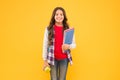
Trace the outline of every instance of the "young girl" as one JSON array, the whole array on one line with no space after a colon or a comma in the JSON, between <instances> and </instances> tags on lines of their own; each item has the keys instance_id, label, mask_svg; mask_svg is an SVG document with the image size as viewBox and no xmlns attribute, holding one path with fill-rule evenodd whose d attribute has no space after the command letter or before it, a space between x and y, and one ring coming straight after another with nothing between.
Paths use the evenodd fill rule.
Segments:
<instances>
[{"instance_id":1,"label":"young girl","mask_svg":"<svg viewBox=\"0 0 120 80\"><path fill-rule=\"evenodd\" d=\"M75 42L75 38L73 35L73 39L72 44L68 45L69 44L63 44L63 40L64 30L69 29L69 25L67 23L67 19L65 11L62 7L56 7L53 12L52 15L51 20L49 25L45 30L43 44L43 57L44 63L43 67L50 66L51 69L50 74L51 80L66 80L66 76L68 65L68 63L69 61L71 65L72 63L72 58L70 53L70 49L73 48L77 47L76 46ZM66 50L65 51L65 52L62 51Z\"/></svg>"}]
</instances>

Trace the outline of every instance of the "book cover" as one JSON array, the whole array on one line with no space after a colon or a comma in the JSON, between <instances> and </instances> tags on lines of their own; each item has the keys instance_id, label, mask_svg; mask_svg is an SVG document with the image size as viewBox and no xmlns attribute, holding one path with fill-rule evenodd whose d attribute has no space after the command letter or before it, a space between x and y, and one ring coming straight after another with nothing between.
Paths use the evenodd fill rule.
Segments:
<instances>
[{"instance_id":1,"label":"book cover","mask_svg":"<svg viewBox=\"0 0 120 80\"><path fill-rule=\"evenodd\" d=\"M64 32L64 37L63 44L71 44L73 39L74 32L74 28L69 28L71 29L66 29Z\"/></svg>"}]
</instances>

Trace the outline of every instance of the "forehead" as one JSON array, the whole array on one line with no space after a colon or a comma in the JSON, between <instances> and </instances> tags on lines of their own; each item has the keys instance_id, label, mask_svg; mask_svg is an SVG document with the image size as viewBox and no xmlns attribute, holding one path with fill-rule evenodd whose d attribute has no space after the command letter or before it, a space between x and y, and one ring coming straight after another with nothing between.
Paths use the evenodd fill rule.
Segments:
<instances>
[{"instance_id":1,"label":"forehead","mask_svg":"<svg viewBox=\"0 0 120 80\"><path fill-rule=\"evenodd\" d=\"M59 14L63 14L63 11L59 9L56 11L56 14L61 13Z\"/></svg>"}]
</instances>

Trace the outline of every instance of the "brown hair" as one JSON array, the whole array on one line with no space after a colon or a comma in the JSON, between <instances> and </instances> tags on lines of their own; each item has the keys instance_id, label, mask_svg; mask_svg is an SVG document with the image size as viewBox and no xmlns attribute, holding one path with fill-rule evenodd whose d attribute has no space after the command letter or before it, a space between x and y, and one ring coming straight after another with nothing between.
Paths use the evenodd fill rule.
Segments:
<instances>
[{"instance_id":1,"label":"brown hair","mask_svg":"<svg viewBox=\"0 0 120 80\"><path fill-rule=\"evenodd\" d=\"M51 45L53 41L52 40L54 36L53 26L55 23L55 19L54 18L57 10L61 10L62 11L64 16L63 25L63 33L64 31L65 30L69 28L68 22L67 24L67 19L65 10L61 7L56 7L53 11L50 22L48 28L47 28L49 33L48 34L48 45L50 46Z\"/></svg>"}]
</instances>

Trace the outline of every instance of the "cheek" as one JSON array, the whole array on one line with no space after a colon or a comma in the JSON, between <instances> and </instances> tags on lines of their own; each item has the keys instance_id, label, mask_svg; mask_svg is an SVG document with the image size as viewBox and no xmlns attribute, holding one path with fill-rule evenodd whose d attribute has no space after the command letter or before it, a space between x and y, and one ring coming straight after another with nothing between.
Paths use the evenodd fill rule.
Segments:
<instances>
[{"instance_id":1,"label":"cheek","mask_svg":"<svg viewBox=\"0 0 120 80\"><path fill-rule=\"evenodd\" d=\"M62 22L64 19L64 17L62 17Z\"/></svg>"},{"instance_id":2,"label":"cheek","mask_svg":"<svg viewBox=\"0 0 120 80\"><path fill-rule=\"evenodd\" d=\"M55 15L54 19L56 20L57 17Z\"/></svg>"},{"instance_id":3,"label":"cheek","mask_svg":"<svg viewBox=\"0 0 120 80\"><path fill-rule=\"evenodd\" d=\"M64 19L64 16L62 16L62 19Z\"/></svg>"}]
</instances>

